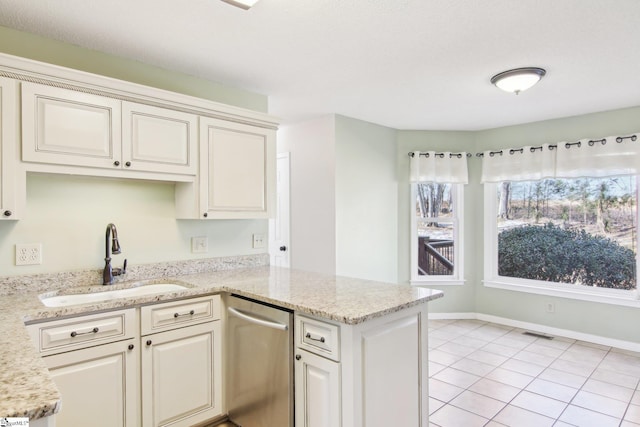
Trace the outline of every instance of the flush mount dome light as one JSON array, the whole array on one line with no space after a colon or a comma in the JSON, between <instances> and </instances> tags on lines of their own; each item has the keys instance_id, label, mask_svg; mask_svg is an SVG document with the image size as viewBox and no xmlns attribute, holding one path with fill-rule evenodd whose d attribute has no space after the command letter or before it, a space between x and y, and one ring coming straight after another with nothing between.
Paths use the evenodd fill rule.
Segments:
<instances>
[{"instance_id":1,"label":"flush mount dome light","mask_svg":"<svg viewBox=\"0 0 640 427\"><path fill-rule=\"evenodd\" d=\"M230 4L243 9L247 10L254 6L259 0L221 0L223 1Z\"/></svg>"},{"instance_id":2,"label":"flush mount dome light","mask_svg":"<svg viewBox=\"0 0 640 427\"><path fill-rule=\"evenodd\" d=\"M528 89L537 83L546 73L545 69L534 67L526 67L509 70L494 75L491 79L491 83L505 91L517 94Z\"/></svg>"}]
</instances>

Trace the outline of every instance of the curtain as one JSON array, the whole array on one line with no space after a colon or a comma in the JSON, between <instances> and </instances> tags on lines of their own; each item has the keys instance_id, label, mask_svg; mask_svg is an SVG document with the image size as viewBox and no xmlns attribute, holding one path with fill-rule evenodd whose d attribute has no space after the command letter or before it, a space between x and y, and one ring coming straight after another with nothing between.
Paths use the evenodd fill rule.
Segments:
<instances>
[{"instance_id":1,"label":"curtain","mask_svg":"<svg viewBox=\"0 0 640 427\"><path fill-rule=\"evenodd\" d=\"M585 139L575 142L560 142L556 144L545 144L534 147L529 146L516 149L505 149L497 151L487 151L483 153L481 182L488 183L506 181L525 181L549 178L573 178L636 175L640 174L640 143L635 135L620 137L609 137L595 140Z\"/></svg>"},{"instance_id":2,"label":"curtain","mask_svg":"<svg viewBox=\"0 0 640 427\"><path fill-rule=\"evenodd\" d=\"M421 182L448 183L455 184L468 184L467 153L436 152L432 151L424 152L414 151L410 158L410 182Z\"/></svg>"}]
</instances>

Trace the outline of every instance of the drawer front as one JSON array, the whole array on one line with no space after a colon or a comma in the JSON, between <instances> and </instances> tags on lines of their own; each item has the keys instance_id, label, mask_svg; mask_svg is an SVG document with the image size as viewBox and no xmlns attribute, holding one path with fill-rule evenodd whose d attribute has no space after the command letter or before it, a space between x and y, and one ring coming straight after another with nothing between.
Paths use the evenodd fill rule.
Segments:
<instances>
[{"instance_id":1,"label":"drawer front","mask_svg":"<svg viewBox=\"0 0 640 427\"><path fill-rule=\"evenodd\" d=\"M135 336L136 316L135 309L131 309L78 317L44 323L29 325L27 328L39 351L46 354L53 354L92 346L134 337Z\"/></svg>"},{"instance_id":2,"label":"drawer front","mask_svg":"<svg viewBox=\"0 0 640 427\"><path fill-rule=\"evenodd\" d=\"M336 361L340 361L340 329L338 325L333 324L301 316L296 316L297 321L296 324L297 329L296 338L296 345L318 355L326 357Z\"/></svg>"},{"instance_id":3,"label":"drawer front","mask_svg":"<svg viewBox=\"0 0 640 427\"><path fill-rule=\"evenodd\" d=\"M220 295L209 296L171 302L141 307L141 334L144 335L201 323L220 319Z\"/></svg>"}]
</instances>

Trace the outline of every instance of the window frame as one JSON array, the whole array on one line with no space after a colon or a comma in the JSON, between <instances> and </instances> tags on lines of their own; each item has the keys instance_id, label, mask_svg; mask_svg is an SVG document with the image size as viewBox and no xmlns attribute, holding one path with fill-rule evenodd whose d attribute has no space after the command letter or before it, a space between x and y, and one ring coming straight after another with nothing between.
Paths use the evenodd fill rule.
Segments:
<instances>
[{"instance_id":1,"label":"window frame","mask_svg":"<svg viewBox=\"0 0 640 427\"><path fill-rule=\"evenodd\" d=\"M410 183L410 258L410 284L415 285L462 285L465 283L464 276L463 238L464 234L464 184L451 184L451 189L453 205L453 217L439 219L439 217L429 218L428 222L445 222L453 224L454 256L454 270L452 275L443 276L445 275L432 276L426 275L422 276L418 275L418 234L417 230L418 219L415 213L417 194L417 185L420 183Z\"/></svg>"},{"instance_id":2,"label":"window frame","mask_svg":"<svg viewBox=\"0 0 640 427\"><path fill-rule=\"evenodd\" d=\"M499 183L484 183L484 259L483 263L484 271L483 286L488 287L558 297L635 307L640 307L640 293L638 289L640 285L639 275L640 259L640 250L636 255L636 290L625 290L582 286L558 282L552 282L503 276L498 275L498 229L496 221L498 208L497 187ZM640 201L637 194L636 227L640 230L638 219L640 218ZM636 176L636 183L640 185L640 176ZM640 236L636 233L637 243L640 243Z\"/></svg>"}]
</instances>

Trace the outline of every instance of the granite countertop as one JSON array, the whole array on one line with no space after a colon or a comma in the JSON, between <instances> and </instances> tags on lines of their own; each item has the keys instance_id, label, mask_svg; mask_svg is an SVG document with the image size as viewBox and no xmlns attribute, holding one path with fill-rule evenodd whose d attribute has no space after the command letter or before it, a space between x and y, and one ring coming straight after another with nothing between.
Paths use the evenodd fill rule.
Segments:
<instances>
[{"instance_id":1,"label":"granite countertop","mask_svg":"<svg viewBox=\"0 0 640 427\"><path fill-rule=\"evenodd\" d=\"M20 292L3 296L0 302L0 408L0 416L40 418L52 415L58 411L60 403L60 395L26 330L25 324L96 312L136 306L179 298L226 292L233 293L304 313L348 324L356 324L406 308L442 297L442 292L423 288L326 275L266 266L170 276L164 275L141 283L175 283L184 285L187 289L166 294L135 297L81 305L52 308L45 307L38 297L44 292ZM122 282L109 288L101 286L61 288L49 294L86 293L130 287L135 283Z\"/></svg>"}]
</instances>

